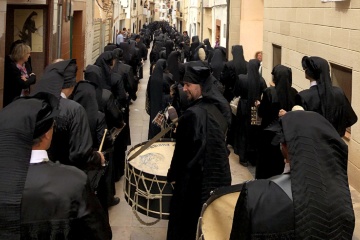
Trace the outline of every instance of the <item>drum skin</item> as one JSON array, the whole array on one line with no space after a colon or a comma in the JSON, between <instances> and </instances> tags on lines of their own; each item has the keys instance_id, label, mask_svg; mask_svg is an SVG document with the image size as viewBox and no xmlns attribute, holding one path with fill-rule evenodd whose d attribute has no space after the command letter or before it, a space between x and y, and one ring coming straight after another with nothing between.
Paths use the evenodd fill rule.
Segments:
<instances>
[{"instance_id":1,"label":"drum skin","mask_svg":"<svg viewBox=\"0 0 360 240\"><path fill-rule=\"evenodd\" d=\"M217 189L212 192L210 197L203 206L200 218L199 217L197 235L196 240L229 240L233 221L233 216L236 204L240 194L243 184L238 184L234 185Z\"/></svg>"},{"instance_id":2,"label":"drum skin","mask_svg":"<svg viewBox=\"0 0 360 240\"><path fill-rule=\"evenodd\" d=\"M168 139L163 139L151 145L151 146L138 156L130 161L128 160L145 142L139 144L130 149L128 152L125 165L125 177L124 192L126 201L138 212L158 219L168 219L169 215L170 201L172 196L173 188L172 184L168 183L166 175L167 171L170 166L175 145L175 142Z\"/></svg>"}]
</instances>

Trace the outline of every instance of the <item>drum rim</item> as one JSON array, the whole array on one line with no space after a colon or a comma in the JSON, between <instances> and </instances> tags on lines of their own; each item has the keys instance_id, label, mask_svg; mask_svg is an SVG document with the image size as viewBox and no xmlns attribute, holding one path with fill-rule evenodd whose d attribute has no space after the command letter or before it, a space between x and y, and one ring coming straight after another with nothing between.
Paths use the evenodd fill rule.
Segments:
<instances>
[{"instance_id":1,"label":"drum rim","mask_svg":"<svg viewBox=\"0 0 360 240\"><path fill-rule=\"evenodd\" d=\"M203 204L200 217L202 217L208 205L210 205L214 200L227 194L233 193L239 191L240 193L244 183L239 183L241 184L238 184L227 186L217 188L214 190L212 192L210 196L204 204ZM230 190L232 191L229 191Z\"/></svg>"},{"instance_id":2,"label":"drum rim","mask_svg":"<svg viewBox=\"0 0 360 240\"><path fill-rule=\"evenodd\" d=\"M129 163L134 160L135 159L133 159L129 161L129 153L139 147L140 147L145 144L151 140L149 140L137 144L131 148L127 151L126 152L126 157L125 155L126 162L125 160L125 165L131 166L131 168L135 170L135 169L139 171L140 172L139 174L143 173L149 175L157 176L162 177L162 180L160 181L166 181L167 176L165 175L159 175L141 170L137 168L131 164ZM175 139L169 138L162 138L155 142L156 143L163 142L176 143ZM170 161L171 163L171 160Z\"/></svg>"},{"instance_id":3,"label":"drum rim","mask_svg":"<svg viewBox=\"0 0 360 240\"><path fill-rule=\"evenodd\" d=\"M203 204L200 216L198 220L197 233L197 239L205 239L202 226L204 213L209 205L215 200L225 195L240 191L240 194L244 183L239 183L241 184L238 184L227 186L216 188L216 189L212 191L210 196L204 204Z\"/></svg>"},{"instance_id":4,"label":"drum rim","mask_svg":"<svg viewBox=\"0 0 360 240\"><path fill-rule=\"evenodd\" d=\"M150 141L151 140L146 140L148 141L144 141L137 144L130 148L130 149L126 151L126 155L125 158L127 163L129 162L133 160L128 161L130 160L128 160L129 156L129 153L135 149L142 146L143 145ZM175 139L171 138L160 138L159 140L154 143L163 142L172 142L176 143Z\"/></svg>"}]
</instances>

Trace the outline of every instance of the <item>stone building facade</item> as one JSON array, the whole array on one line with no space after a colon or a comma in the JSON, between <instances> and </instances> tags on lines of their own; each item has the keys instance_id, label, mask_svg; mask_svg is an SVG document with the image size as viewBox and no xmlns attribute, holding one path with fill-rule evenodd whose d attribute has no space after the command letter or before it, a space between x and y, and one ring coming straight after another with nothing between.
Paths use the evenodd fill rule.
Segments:
<instances>
[{"instance_id":1,"label":"stone building facade","mask_svg":"<svg viewBox=\"0 0 360 240\"><path fill-rule=\"evenodd\" d=\"M303 70L301 66L301 60L303 56L318 56L329 60L333 84L341 87L344 91L358 116L360 117L360 95L357 94L360 89L360 0L351 0L331 2L323 2L320 0L305 0L301 1L293 0L264 0L263 72L263 76L268 82L272 80L271 72L273 67L277 64L282 64L292 68L293 78L293 85L298 91L309 88L309 82L305 79ZM360 125L358 121L349 131L344 139L349 146L349 159L348 163L349 183L360 192Z\"/></svg>"}]
</instances>

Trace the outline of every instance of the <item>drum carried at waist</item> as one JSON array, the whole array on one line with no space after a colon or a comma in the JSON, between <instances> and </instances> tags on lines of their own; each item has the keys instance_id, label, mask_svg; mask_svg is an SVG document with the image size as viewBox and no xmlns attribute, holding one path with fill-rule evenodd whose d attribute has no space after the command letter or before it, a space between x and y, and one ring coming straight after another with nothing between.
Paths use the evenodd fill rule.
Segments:
<instances>
[{"instance_id":1,"label":"drum carried at waist","mask_svg":"<svg viewBox=\"0 0 360 240\"><path fill-rule=\"evenodd\" d=\"M168 219L169 215L170 200L172 196L173 187L172 184L168 183L166 178L167 172L170 167L171 162L175 146L175 142L168 139L163 139L154 143L147 149L138 156L131 160L129 160L133 154L137 152L146 142L141 143L135 146L128 151L125 167L125 175L124 192L126 200L133 209L148 216L160 219Z\"/></svg>"},{"instance_id":2,"label":"drum carried at waist","mask_svg":"<svg viewBox=\"0 0 360 240\"><path fill-rule=\"evenodd\" d=\"M204 203L198 223L197 235L196 240L229 240L232 226L235 207L240 194L241 189L243 184L238 184L230 186L227 187L219 188L213 191L209 199Z\"/></svg>"}]
</instances>

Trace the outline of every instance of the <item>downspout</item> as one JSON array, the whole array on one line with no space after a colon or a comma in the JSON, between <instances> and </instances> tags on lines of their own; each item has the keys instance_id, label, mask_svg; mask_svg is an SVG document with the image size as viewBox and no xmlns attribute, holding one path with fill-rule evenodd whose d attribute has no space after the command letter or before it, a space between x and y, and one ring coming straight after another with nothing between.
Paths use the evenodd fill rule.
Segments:
<instances>
[{"instance_id":1,"label":"downspout","mask_svg":"<svg viewBox=\"0 0 360 240\"><path fill-rule=\"evenodd\" d=\"M63 8L63 4L62 6L63 1L59 0L58 5L57 24L57 32L58 34L57 39L58 37L57 42L58 46L57 51L57 58L61 58L61 47L62 27L62 20Z\"/></svg>"},{"instance_id":2,"label":"downspout","mask_svg":"<svg viewBox=\"0 0 360 240\"><path fill-rule=\"evenodd\" d=\"M231 9L230 4L230 0L227 0L227 22L226 39L226 50L227 48L226 56L227 54L226 58L228 59L229 51L229 40L230 24L229 26L230 22L230 16L231 18L230 14L231 10L229 9Z\"/></svg>"},{"instance_id":3,"label":"downspout","mask_svg":"<svg viewBox=\"0 0 360 240\"><path fill-rule=\"evenodd\" d=\"M204 24L203 17L204 11L203 13L204 9L203 4L203 0L201 0L201 41L203 41L203 34Z\"/></svg>"}]
</instances>

